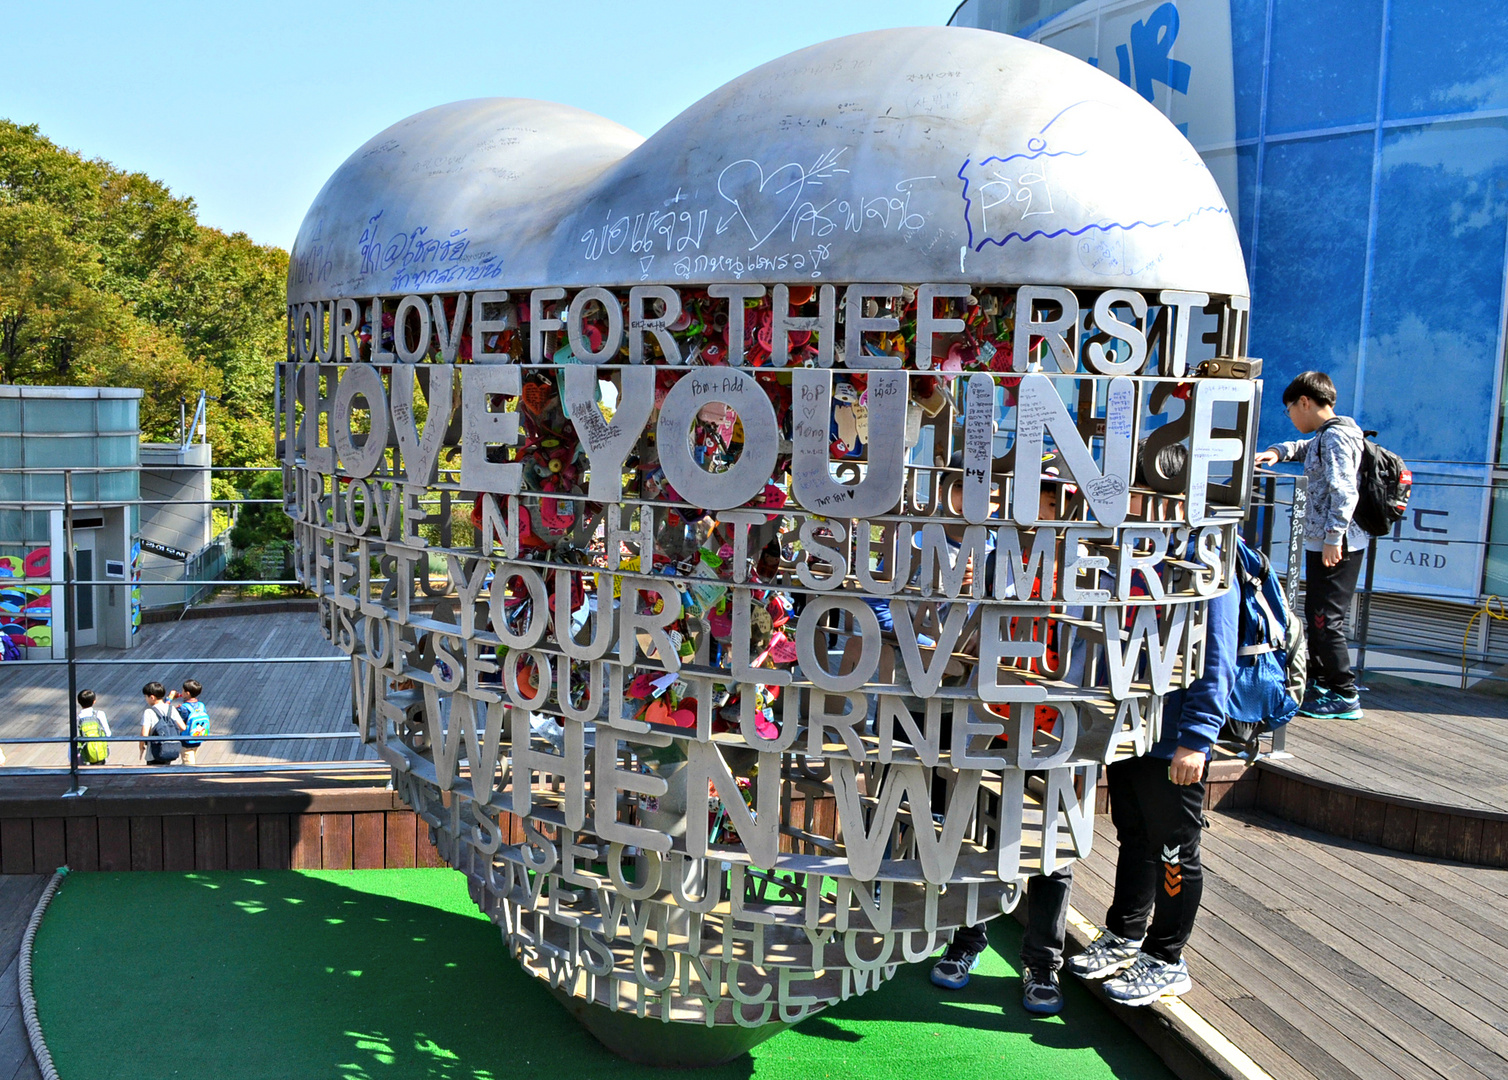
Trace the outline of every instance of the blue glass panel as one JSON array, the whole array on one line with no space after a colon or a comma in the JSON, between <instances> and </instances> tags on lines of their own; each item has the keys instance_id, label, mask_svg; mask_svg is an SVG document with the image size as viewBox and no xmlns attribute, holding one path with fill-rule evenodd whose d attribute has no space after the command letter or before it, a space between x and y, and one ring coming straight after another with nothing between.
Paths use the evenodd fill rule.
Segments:
<instances>
[{"instance_id":1,"label":"blue glass panel","mask_svg":"<svg viewBox=\"0 0 1508 1080\"><path fill-rule=\"evenodd\" d=\"M1502 596L1508 593L1508 486L1501 481L1494 483L1492 491L1490 528L1488 536L1489 542L1485 562L1485 581L1482 588L1484 593Z\"/></svg>"},{"instance_id":2,"label":"blue glass panel","mask_svg":"<svg viewBox=\"0 0 1508 1080\"><path fill-rule=\"evenodd\" d=\"M124 501L139 498L139 472L112 472L102 473L98 477L99 499L109 501Z\"/></svg>"},{"instance_id":3,"label":"blue glass panel","mask_svg":"<svg viewBox=\"0 0 1508 1080\"><path fill-rule=\"evenodd\" d=\"M1508 215L1508 123L1500 120L1436 125L1392 131L1384 138L1371 311L1361 420L1401 455L1418 460L1484 461L1489 454L1494 420L1493 386L1499 363L1498 342L1504 274L1505 219Z\"/></svg>"},{"instance_id":4,"label":"blue glass panel","mask_svg":"<svg viewBox=\"0 0 1508 1080\"><path fill-rule=\"evenodd\" d=\"M7 544L21 544L25 538L24 526L25 518L24 512L16 509L0 509L0 540ZM25 555L25 550L8 547L1 553L8 555Z\"/></svg>"},{"instance_id":5,"label":"blue glass panel","mask_svg":"<svg viewBox=\"0 0 1508 1080\"><path fill-rule=\"evenodd\" d=\"M1388 81L1385 106L1388 118L1402 118L1508 107L1508 7L1500 2L1483 3L1478 0L1393 0L1391 7Z\"/></svg>"},{"instance_id":6,"label":"blue glass panel","mask_svg":"<svg viewBox=\"0 0 1508 1080\"><path fill-rule=\"evenodd\" d=\"M95 450L95 439L91 437L48 437L35 435L26 437L24 450L27 467L53 469L93 467L96 463Z\"/></svg>"},{"instance_id":7,"label":"blue glass panel","mask_svg":"<svg viewBox=\"0 0 1508 1080\"><path fill-rule=\"evenodd\" d=\"M1351 398L1361 314L1373 142L1370 132L1270 145L1266 154L1254 269L1250 354L1263 359L1267 402L1278 403L1283 389L1300 370L1329 370L1344 402ZM1296 437L1280 406L1271 404L1263 410L1263 445Z\"/></svg>"},{"instance_id":8,"label":"blue glass panel","mask_svg":"<svg viewBox=\"0 0 1508 1080\"><path fill-rule=\"evenodd\" d=\"M34 473L25 475L25 498L30 501L47 502L62 502L64 493L64 476L60 473Z\"/></svg>"},{"instance_id":9,"label":"blue glass panel","mask_svg":"<svg viewBox=\"0 0 1508 1080\"><path fill-rule=\"evenodd\" d=\"M1273 0L1273 23L1268 90L1267 133L1293 132L1369 122L1375 120L1381 24L1381 0Z\"/></svg>"},{"instance_id":10,"label":"blue glass panel","mask_svg":"<svg viewBox=\"0 0 1508 1080\"><path fill-rule=\"evenodd\" d=\"M135 431L137 427L139 400L123 398L110 399L106 398L98 401L98 423L100 431Z\"/></svg>"},{"instance_id":11,"label":"blue glass panel","mask_svg":"<svg viewBox=\"0 0 1508 1080\"><path fill-rule=\"evenodd\" d=\"M97 441L98 465L103 466L128 466L137 464L138 449L140 445L136 436L133 434L116 436L101 436Z\"/></svg>"},{"instance_id":12,"label":"blue glass panel","mask_svg":"<svg viewBox=\"0 0 1508 1080\"><path fill-rule=\"evenodd\" d=\"M1239 199L1238 218L1238 231L1243 253L1249 267L1252 259L1251 239L1256 207L1256 167L1258 152L1254 145L1237 149L1237 168Z\"/></svg>"},{"instance_id":13,"label":"blue glass panel","mask_svg":"<svg viewBox=\"0 0 1508 1080\"><path fill-rule=\"evenodd\" d=\"M1238 139L1258 137L1260 130L1259 124L1268 0L1231 0L1230 10L1235 101L1236 135Z\"/></svg>"},{"instance_id":14,"label":"blue glass panel","mask_svg":"<svg viewBox=\"0 0 1508 1080\"><path fill-rule=\"evenodd\" d=\"M95 430L95 403L94 399L56 398L23 398L23 431L37 433L82 432Z\"/></svg>"}]
</instances>

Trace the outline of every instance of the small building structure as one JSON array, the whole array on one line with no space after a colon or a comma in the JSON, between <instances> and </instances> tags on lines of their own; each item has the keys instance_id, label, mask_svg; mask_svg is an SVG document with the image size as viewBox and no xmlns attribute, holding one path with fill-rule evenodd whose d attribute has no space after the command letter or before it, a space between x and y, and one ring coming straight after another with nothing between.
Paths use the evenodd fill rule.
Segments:
<instances>
[{"instance_id":1,"label":"small building structure","mask_svg":"<svg viewBox=\"0 0 1508 1080\"><path fill-rule=\"evenodd\" d=\"M207 444L142 444L138 410L143 391L135 388L0 385L0 633L10 642L3 655L31 658L66 656L65 516L71 516L74 538L78 644L131 648L143 608L191 603L206 587L181 583L217 575L224 560L214 558L210 496L211 447Z\"/></svg>"},{"instance_id":2,"label":"small building structure","mask_svg":"<svg viewBox=\"0 0 1508 1080\"><path fill-rule=\"evenodd\" d=\"M64 568L65 509L72 513L77 581L77 598L77 642L129 649L140 617L132 552L139 512L139 389L0 385L0 630L26 657L61 657L66 654Z\"/></svg>"}]
</instances>

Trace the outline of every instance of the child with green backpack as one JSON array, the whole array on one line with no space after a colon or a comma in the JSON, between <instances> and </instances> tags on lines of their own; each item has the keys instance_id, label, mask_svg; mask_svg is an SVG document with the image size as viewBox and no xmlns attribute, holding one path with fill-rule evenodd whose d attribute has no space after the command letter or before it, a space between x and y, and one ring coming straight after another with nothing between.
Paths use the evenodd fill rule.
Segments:
<instances>
[{"instance_id":1,"label":"child with green backpack","mask_svg":"<svg viewBox=\"0 0 1508 1080\"><path fill-rule=\"evenodd\" d=\"M95 708L97 697L93 690L85 689L78 693L77 702L82 711L78 715L78 730L80 741L78 751L80 764L102 764L107 760L109 747L104 740L113 737L105 711Z\"/></svg>"}]
</instances>

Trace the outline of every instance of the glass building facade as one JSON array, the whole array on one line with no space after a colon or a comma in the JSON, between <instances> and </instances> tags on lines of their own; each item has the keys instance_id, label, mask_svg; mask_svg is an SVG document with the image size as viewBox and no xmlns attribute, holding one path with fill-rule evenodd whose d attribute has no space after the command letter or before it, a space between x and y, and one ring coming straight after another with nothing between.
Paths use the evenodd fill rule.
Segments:
<instances>
[{"instance_id":1,"label":"glass building facade","mask_svg":"<svg viewBox=\"0 0 1508 1080\"><path fill-rule=\"evenodd\" d=\"M1409 515L1378 547L1378 589L1471 601L1485 591L1508 594L1508 440L1504 439L1505 256L1508 252L1508 4L1466 0L1092 0L965 0L951 22L1020 35L1068 51L1140 91L1188 135L1227 195L1246 255L1252 291L1250 353L1264 359L1269 402L1302 369L1326 369L1338 385L1338 411L1352 415L1412 465L1417 484ZM1294 437L1282 409L1269 404L1263 419L1263 444Z\"/></svg>"},{"instance_id":2,"label":"glass building facade","mask_svg":"<svg viewBox=\"0 0 1508 1080\"><path fill-rule=\"evenodd\" d=\"M75 580L86 583L75 587L77 644L130 647L140 609L131 539L137 530L140 389L0 385L0 633L9 641L3 657L60 658L66 655L66 590L55 586L64 576L66 470L74 470L71 487Z\"/></svg>"}]
</instances>

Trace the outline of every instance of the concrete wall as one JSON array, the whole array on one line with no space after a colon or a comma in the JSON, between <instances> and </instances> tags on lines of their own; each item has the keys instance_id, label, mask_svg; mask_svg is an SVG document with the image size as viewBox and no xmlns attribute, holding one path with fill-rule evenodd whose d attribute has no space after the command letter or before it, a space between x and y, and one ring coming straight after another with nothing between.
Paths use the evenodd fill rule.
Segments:
<instances>
[{"instance_id":1,"label":"concrete wall","mask_svg":"<svg viewBox=\"0 0 1508 1080\"><path fill-rule=\"evenodd\" d=\"M210 496L211 447L205 444L193 444L186 448L173 444L142 444L141 451L140 496L142 500L138 537L184 551L193 556L212 539ZM180 586L165 587L151 583L182 581L186 564L144 551L142 558L142 603L145 608L184 603L185 589Z\"/></svg>"}]
</instances>

